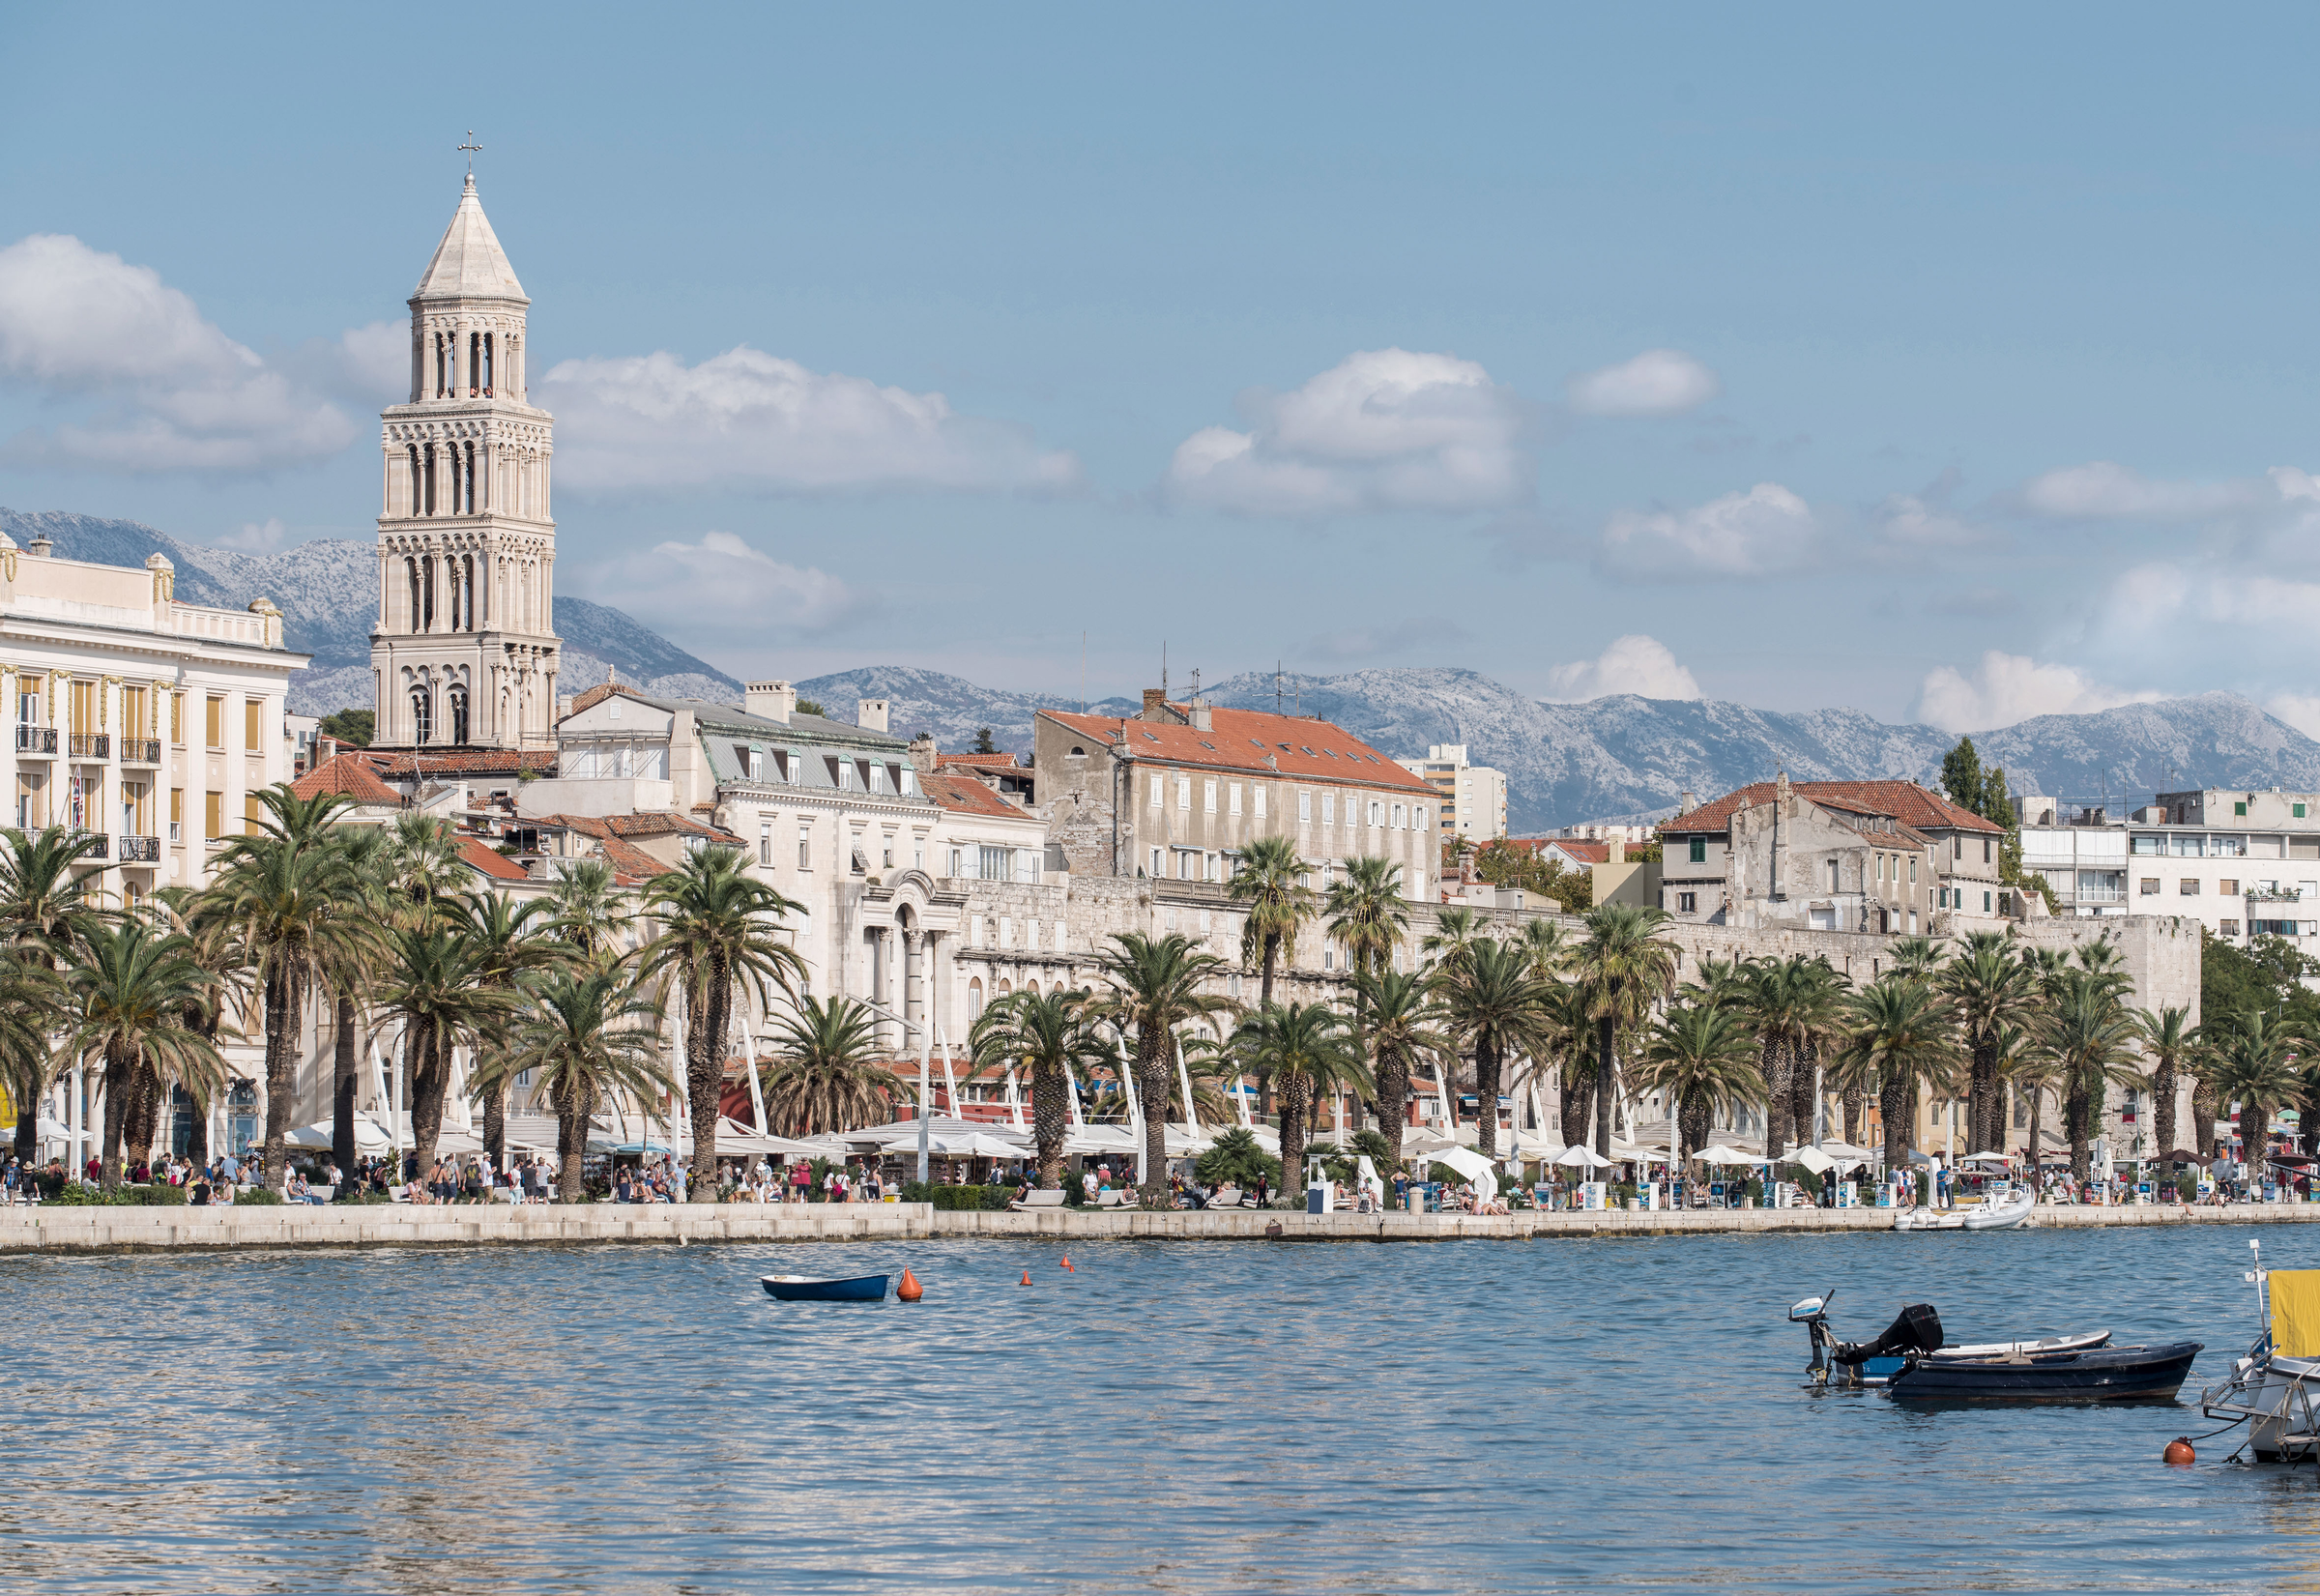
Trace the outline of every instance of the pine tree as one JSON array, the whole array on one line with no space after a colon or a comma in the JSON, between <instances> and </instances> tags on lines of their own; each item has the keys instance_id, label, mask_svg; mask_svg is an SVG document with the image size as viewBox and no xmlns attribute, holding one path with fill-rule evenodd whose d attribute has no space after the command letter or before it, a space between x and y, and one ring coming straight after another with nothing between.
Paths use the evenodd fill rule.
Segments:
<instances>
[{"instance_id":1,"label":"pine tree","mask_svg":"<svg viewBox=\"0 0 2320 1596\"><path fill-rule=\"evenodd\" d=\"M1969 737L1961 737L1960 740L1944 758L1941 773L1941 786L1951 800L1965 809L1980 814L1985 800L1984 781L1978 753Z\"/></svg>"}]
</instances>

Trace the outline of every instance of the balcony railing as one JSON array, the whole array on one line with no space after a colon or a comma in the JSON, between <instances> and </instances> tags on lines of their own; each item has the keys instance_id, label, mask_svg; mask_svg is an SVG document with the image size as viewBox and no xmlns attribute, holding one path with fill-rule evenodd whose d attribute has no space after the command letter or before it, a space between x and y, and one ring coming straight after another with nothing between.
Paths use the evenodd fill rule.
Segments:
<instances>
[{"instance_id":1,"label":"balcony railing","mask_svg":"<svg viewBox=\"0 0 2320 1596\"><path fill-rule=\"evenodd\" d=\"M2276 887L2252 887L2244 894L2248 902L2300 902L2302 897L2301 889Z\"/></svg>"},{"instance_id":2,"label":"balcony railing","mask_svg":"<svg viewBox=\"0 0 2320 1596\"><path fill-rule=\"evenodd\" d=\"M160 856L160 845L159 837L125 834L120 838L121 848L120 856L123 863L159 863Z\"/></svg>"},{"instance_id":3,"label":"balcony railing","mask_svg":"<svg viewBox=\"0 0 2320 1596\"><path fill-rule=\"evenodd\" d=\"M72 759L104 760L110 758L111 739L109 734L95 734L75 733L70 737L70 754Z\"/></svg>"},{"instance_id":4,"label":"balcony railing","mask_svg":"<svg viewBox=\"0 0 2320 1596\"><path fill-rule=\"evenodd\" d=\"M120 755L124 763L146 765L160 765L162 759L162 744L159 740L149 739L124 738Z\"/></svg>"},{"instance_id":5,"label":"balcony railing","mask_svg":"<svg viewBox=\"0 0 2320 1596\"><path fill-rule=\"evenodd\" d=\"M104 859L110 856L109 837L106 833L82 831L75 828L72 834L76 842L85 839L89 846L81 857L85 859Z\"/></svg>"},{"instance_id":6,"label":"balcony railing","mask_svg":"<svg viewBox=\"0 0 2320 1596\"><path fill-rule=\"evenodd\" d=\"M21 753L54 756L57 751L57 731L51 727L18 723L16 727L15 747Z\"/></svg>"}]
</instances>

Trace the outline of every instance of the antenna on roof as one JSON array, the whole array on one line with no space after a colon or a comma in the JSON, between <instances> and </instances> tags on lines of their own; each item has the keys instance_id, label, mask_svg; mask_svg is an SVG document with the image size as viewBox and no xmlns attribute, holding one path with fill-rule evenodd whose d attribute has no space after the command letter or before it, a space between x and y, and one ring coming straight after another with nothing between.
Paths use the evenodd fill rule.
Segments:
<instances>
[{"instance_id":1,"label":"antenna on roof","mask_svg":"<svg viewBox=\"0 0 2320 1596\"><path fill-rule=\"evenodd\" d=\"M1284 694L1281 663L1277 657L1275 678L1276 693L1276 713L1281 713Z\"/></svg>"},{"instance_id":2,"label":"antenna on roof","mask_svg":"<svg viewBox=\"0 0 2320 1596\"><path fill-rule=\"evenodd\" d=\"M1200 679L1201 673L1200 668L1194 667L1192 674L1191 691L1193 699L1198 699L1200 695Z\"/></svg>"},{"instance_id":3,"label":"antenna on roof","mask_svg":"<svg viewBox=\"0 0 2320 1596\"><path fill-rule=\"evenodd\" d=\"M1168 679L1167 643L1164 639L1161 678L1161 688L1163 703L1167 698Z\"/></svg>"}]
</instances>

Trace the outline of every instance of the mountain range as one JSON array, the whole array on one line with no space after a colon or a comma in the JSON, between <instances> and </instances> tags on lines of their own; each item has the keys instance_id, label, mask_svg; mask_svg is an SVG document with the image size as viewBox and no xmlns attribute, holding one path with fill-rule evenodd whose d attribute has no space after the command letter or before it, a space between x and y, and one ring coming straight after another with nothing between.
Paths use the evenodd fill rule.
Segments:
<instances>
[{"instance_id":1,"label":"mountain range","mask_svg":"<svg viewBox=\"0 0 2320 1596\"><path fill-rule=\"evenodd\" d=\"M1889 776L1932 783L1956 737L1928 725L1888 724L1852 709L1782 713L1716 700L1669 701L1620 695L1579 704L1543 704L1472 670L1374 669L1330 677L1253 673L1209 685L1205 696L1220 706L1322 715L1396 757L1423 756L1435 744L1464 744L1472 761L1506 773L1510 830L1522 835L1582 821L1658 818L1673 811L1686 791L1703 798L1784 769L1797 780ZM2198 787L2320 789L2320 744L2239 696L2216 692L2090 713L2040 716L1975 738L1984 763L2005 766L2016 792L2108 800L2116 811L2157 790ZM326 538L270 553L193 546L135 521L0 508L0 527L21 546L44 534L63 557L133 566L160 551L177 566L177 594L188 602L239 608L263 595L282 606L289 645L314 656L291 688L291 708L306 714L370 705L369 634L377 607L375 544ZM1036 711L1084 707L1060 695L986 688L957 677L919 668L876 666L807 679L796 686L840 720L852 719L857 699L886 699L895 733L931 732L944 748L964 749L987 727L1000 747L1027 750ZM560 685L570 692L605 680L611 670L649 692L738 704L742 683L615 608L560 595L553 613L565 653ZM1113 697L1084 706L1100 715L1135 714L1139 701Z\"/></svg>"}]
</instances>

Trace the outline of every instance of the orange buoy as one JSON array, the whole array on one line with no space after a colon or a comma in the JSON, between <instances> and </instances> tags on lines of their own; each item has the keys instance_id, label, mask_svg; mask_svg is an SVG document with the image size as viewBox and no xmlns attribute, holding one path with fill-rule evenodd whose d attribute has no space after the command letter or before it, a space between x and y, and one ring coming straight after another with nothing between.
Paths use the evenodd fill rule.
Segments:
<instances>
[{"instance_id":1,"label":"orange buoy","mask_svg":"<svg viewBox=\"0 0 2320 1596\"><path fill-rule=\"evenodd\" d=\"M1069 1260L1067 1254L1060 1259L1060 1267L1065 1270L1075 1272L1074 1267Z\"/></svg>"},{"instance_id":2,"label":"orange buoy","mask_svg":"<svg viewBox=\"0 0 2320 1596\"><path fill-rule=\"evenodd\" d=\"M2162 1453L2162 1462L2172 1465L2188 1465L2195 1463L2195 1451L2188 1437L2179 1436L2167 1443Z\"/></svg>"},{"instance_id":3,"label":"orange buoy","mask_svg":"<svg viewBox=\"0 0 2320 1596\"><path fill-rule=\"evenodd\" d=\"M923 1287L915 1278L907 1265L896 1291L898 1301L913 1302L919 1300L923 1295Z\"/></svg>"},{"instance_id":4,"label":"orange buoy","mask_svg":"<svg viewBox=\"0 0 2320 1596\"><path fill-rule=\"evenodd\" d=\"M1021 1286L1028 1287L1031 1285L1030 1275L1027 1269L1023 1274L1020 1283Z\"/></svg>"}]
</instances>

